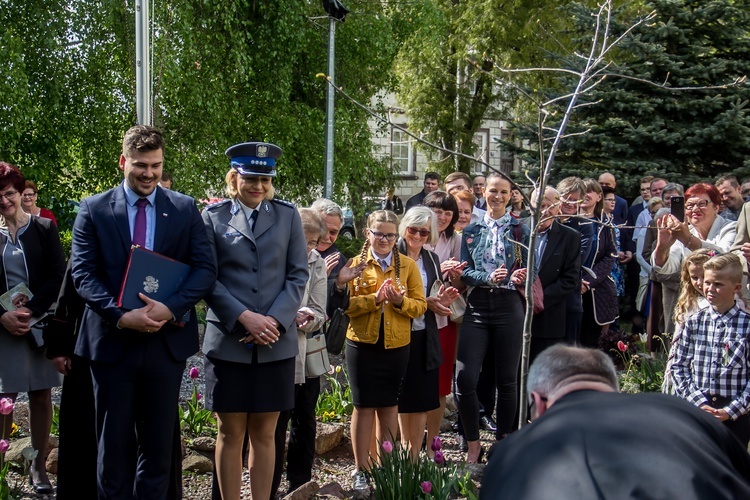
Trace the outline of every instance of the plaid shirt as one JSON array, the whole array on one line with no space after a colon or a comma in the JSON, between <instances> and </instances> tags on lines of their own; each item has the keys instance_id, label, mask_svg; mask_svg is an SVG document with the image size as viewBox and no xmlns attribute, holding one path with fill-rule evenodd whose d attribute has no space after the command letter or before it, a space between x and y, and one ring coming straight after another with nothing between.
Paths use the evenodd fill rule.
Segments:
<instances>
[{"instance_id":1,"label":"plaid shirt","mask_svg":"<svg viewBox=\"0 0 750 500\"><path fill-rule=\"evenodd\" d=\"M708 404L707 394L731 398L730 402L724 409L733 420L750 411L750 365L748 339L750 335L750 314L743 311L735 304L727 313L720 314L710 307L700 311L686 321L682 335L677 345L672 371L677 395L686 399L697 406Z\"/></svg>"}]
</instances>

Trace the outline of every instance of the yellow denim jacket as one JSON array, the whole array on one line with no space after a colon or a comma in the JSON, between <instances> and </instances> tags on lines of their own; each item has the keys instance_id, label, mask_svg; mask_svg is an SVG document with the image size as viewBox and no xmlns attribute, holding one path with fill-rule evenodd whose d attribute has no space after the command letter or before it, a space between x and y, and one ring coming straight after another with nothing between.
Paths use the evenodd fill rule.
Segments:
<instances>
[{"instance_id":1,"label":"yellow denim jacket","mask_svg":"<svg viewBox=\"0 0 750 500\"><path fill-rule=\"evenodd\" d=\"M424 289L417 265L413 260L400 254L400 281L407 291L401 307L396 307L391 303L375 306L375 295L381 284L388 278L396 279L393 263L383 272L379 263L372 256L372 252L367 251L367 264L361 276L361 283L357 278L349 282L351 296L349 306L346 312L351 319L347 332L347 338L357 342L376 344L379 333L381 310L383 311L384 331L385 336L384 340L385 348L390 349L401 347L410 344L411 320L424 314L428 308L424 293ZM352 262L353 268L361 261L358 255ZM359 281L359 290L354 289Z\"/></svg>"}]
</instances>

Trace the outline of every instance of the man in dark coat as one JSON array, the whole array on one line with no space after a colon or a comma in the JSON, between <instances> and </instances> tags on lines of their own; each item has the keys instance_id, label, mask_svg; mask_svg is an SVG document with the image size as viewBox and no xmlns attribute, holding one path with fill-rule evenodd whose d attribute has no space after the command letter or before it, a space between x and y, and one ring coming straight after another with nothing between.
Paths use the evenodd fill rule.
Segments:
<instances>
[{"instance_id":1,"label":"man in dark coat","mask_svg":"<svg viewBox=\"0 0 750 500\"><path fill-rule=\"evenodd\" d=\"M541 201L541 221L537 227L536 251L537 255L536 267L544 290L544 311L536 315L533 320L530 356L531 363L538 354L551 345L565 341L566 331L566 300L569 295L575 293L580 294L581 244L580 233L558 222L557 217L560 213L561 202L558 192L553 188L548 186ZM532 194L531 201L534 206L540 201L539 193L536 191Z\"/></svg>"},{"instance_id":2,"label":"man in dark coat","mask_svg":"<svg viewBox=\"0 0 750 500\"><path fill-rule=\"evenodd\" d=\"M423 190L418 193L407 200L405 210L407 211L412 207L421 205L425 197L431 192L438 190L440 185L440 176L435 172L426 172L424 179Z\"/></svg>"},{"instance_id":3,"label":"man in dark coat","mask_svg":"<svg viewBox=\"0 0 750 500\"><path fill-rule=\"evenodd\" d=\"M548 499L569 500L636 498L644 499L671 498L682 500L750 498L750 456L737 439L711 415L676 397L657 393L629 395L619 393L616 373L609 357L601 351L556 345L541 353L530 369L528 387L533 422L500 442L491 450L489 462L483 476L481 498L524 500Z\"/></svg>"}]
</instances>

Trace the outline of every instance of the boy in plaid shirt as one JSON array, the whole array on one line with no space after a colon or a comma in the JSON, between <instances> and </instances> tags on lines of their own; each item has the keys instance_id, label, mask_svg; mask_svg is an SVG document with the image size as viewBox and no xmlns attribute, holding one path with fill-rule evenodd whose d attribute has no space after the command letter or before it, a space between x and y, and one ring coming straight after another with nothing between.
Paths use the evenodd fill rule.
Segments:
<instances>
[{"instance_id":1,"label":"boy in plaid shirt","mask_svg":"<svg viewBox=\"0 0 750 500\"><path fill-rule=\"evenodd\" d=\"M750 439L750 365L748 339L750 332L750 314L736 302L735 297L742 290L742 266L739 258L731 253L710 258L704 265L704 277L703 286L704 294L711 307L704 309L687 319L682 336L677 345L675 360L672 370L677 394L719 419L747 446Z\"/></svg>"}]
</instances>

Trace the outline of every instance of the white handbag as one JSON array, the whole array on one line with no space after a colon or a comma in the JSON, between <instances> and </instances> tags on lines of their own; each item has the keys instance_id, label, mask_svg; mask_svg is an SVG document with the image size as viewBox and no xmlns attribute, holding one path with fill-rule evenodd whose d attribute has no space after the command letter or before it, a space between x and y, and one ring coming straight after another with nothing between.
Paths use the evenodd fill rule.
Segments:
<instances>
[{"instance_id":1,"label":"white handbag","mask_svg":"<svg viewBox=\"0 0 750 500\"><path fill-rule=\"evenodd\" d=\"M324 334L320 333L311 338L307 338L306 351L306 358L305 363L306 377L311 378L319 377L330 370L330 363Z\"/></svg>"}]
</instances>

